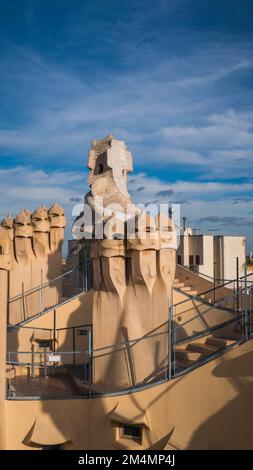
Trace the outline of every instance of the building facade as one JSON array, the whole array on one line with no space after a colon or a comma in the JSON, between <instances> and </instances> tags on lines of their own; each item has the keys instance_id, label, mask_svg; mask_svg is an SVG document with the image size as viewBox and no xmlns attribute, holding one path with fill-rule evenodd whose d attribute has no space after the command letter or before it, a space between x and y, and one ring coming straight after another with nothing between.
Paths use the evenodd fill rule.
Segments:
<instances>
[{"instance_id":1,"label":"building facade","mask_svg":"<svg viewBox=\"0 0 253 470\"><path fill-rule=\"evenodd\" d=\"M218 235L217 236L202 234L192 234L191 230L187 229L180 237L180 244L177 251L177 262L178 264L189 268L207 277L214 278L219 282L235 279L237 276L237 258L238 260L238 269L239 277L243 276L245 267L246 257L246 237Z\"/></svg>"}]
</instances>

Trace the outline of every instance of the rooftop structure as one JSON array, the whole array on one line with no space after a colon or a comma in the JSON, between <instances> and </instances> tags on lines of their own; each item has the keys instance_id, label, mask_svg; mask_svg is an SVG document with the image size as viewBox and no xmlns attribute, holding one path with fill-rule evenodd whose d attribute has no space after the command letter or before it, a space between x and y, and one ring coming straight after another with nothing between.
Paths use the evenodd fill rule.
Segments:
<instances>
[{"instance_id":1,"label":"rooftop structure","mask_svg":"<svg viewBox=\"0 0 253 470\"><path fill-rule=\"evenodd\" d=\"M3 220L0 229L0 423L0 449L7 449L151 449L159 449L251 448L251 373L253 333L252 288L251 275L218 286L210 278L206 279L184 266L176 265L176 247L173 220L161 213L155 218L143 211L134 210L130 217L125 210L130 199L126 185L126 173L132 169L131 156L124 143L110 136L100 141L94 141L88 158L90 191L85 200L93 214L100 209L103 237L98 240L90 220L91 235L71 242L72 252L67 264L62 264L61 249L66 222L63 208L56 203L48 210L42 206L32 212L25 209L13 219L10 215ZM103 200L98 208L93 201L98 194ZM121 207L122 218L117 214L116 205ZM131 228L129 233L126 228L129 221ZM87 222L84 215L81 225Z\"/></svg>"},{"instance_id":2,"label":"rooftop structure","mask_svg":"<svg viewBox=\"0 0 253 470\"><path fill-rule=\"evenodd\" d=\"M194 234L190 228L187 228L180 237L180 244L177 250L177 262L178 264L189 268L203 275L216 280L221 283L227 280L232 280L238 276L240 277L244 275L246 256L246 241L245 237L220 235Z\"/></svg>"}]
</instances>

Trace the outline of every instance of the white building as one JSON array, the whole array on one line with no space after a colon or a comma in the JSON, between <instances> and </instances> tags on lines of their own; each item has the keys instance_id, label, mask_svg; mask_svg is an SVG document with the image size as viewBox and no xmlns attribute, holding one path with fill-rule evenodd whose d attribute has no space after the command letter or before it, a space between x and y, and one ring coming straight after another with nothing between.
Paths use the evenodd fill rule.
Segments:
<instances>
[{"instance_id":1,"label":"white building","mask_svg":"<svg viewBox=\"0 0 253 470\"><path fill-rule=\"evenodd\" d=\"M236 278L237 274L237 259L238 257L239 276L243 276L246 259L246 238L238 236L212 235L199 234L197 235L192 233L192 229L184 227L183 233L180 237L180 244L177 253L177 263L202 274L218 280L231 280Z\"/></svg>"}]
</instances>

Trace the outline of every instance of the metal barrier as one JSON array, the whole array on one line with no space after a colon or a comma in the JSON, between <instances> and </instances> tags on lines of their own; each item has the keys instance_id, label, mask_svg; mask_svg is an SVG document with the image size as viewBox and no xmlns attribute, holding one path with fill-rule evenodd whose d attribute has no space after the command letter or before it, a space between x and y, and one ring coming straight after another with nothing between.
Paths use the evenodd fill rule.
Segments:
<instances>
[{"instance_id":1,"label":"metal barrier","mask_svg":"<svg viewBox=\"0 0 253 470\"><path fill-rule=\"evenodd\" d=\"M197 295L193 296L190 295L191 298L202 299L202 300L213 304L227 297L228 298L226 306L224 303L224 308L231 309L239 311L242 306L242 300L241 295L242 291L245 287L245 280L248 287L253 286L253 273L247 274L245 264L245 272L244 276L239 277L235 279L225 281L223 280L213 279L213 286L209 289L199 292ZM194 274L195 275L204 278L203 274L197 273L196 271L186 268L185 266L177 265L177 269L180 269L182 272ZM173 288L177 290L176 284ZM230 296L230 292L234 293ZM219 284L215 283L219 281ZM184 279L181 280L184 282Z\"/></svg>"},{"instance_id":2,"label":"metal barrier","mask_svg":"<svg viewBox=\"0 0 253 470\"><path fill-rule=\"evenodd\" d=\"M49 351L45 348L40 352L7 352L7 383L6 398L11 399L29 399L68 398L81 397L88 398L96 396L118 394L133 390L145 388L153 384L164 382L168 377L168 370L169 366L168 359L168 336L167 325L162 325L159 330L147 336L97 350L75 351Z\"/></svg>"},{"instance_id":3,"label":"metal barrier","mask_svg":"<svg viewBox=\"0 0 253 470\"><path fill-rule=\"evenodd\" d=\"M91 382L91 368L90 355L88 351L76 351L53 353L46 350L42 352L9 352L7 360L7 387L6 394L8 399L30 399L69 398L81 396L89 396L89 386Z\"/></svg>"},{"instance_id":4,"label":"metal barrier","mask_svg":"<svg viewBox=\"0 0 253 470\"><path fill-rule=\"evenodd\" d=\"M46 345L42 351L8 352L7 359L7 387L6 398L11 399L19 399L86 398L117 395L145 389L177 377L217 357L238 344L253 337L253 286L248 284L245 276L244 285L239 292L242 302L240 311L227 311L221 307L230 299L224 298L216 304L217 310L212 306L205 312L200 312L196 315L190 316L187 309L183 312L177 312L171 307L169 312L168 321L145 336L102 348L91 350L91 339L88 350L82 351L49 351ZM189 316L184 322L179 317L185 314ZM207 316L212 310L212 314L207 321ZM238 292L230 294L237 296Z\"/></svg>"},{"instance_id":5,"label":"metal barrier","mask_svg":"<svg viewBox=\"0 0 253 470\"><path fill-rule=\"evenodd\" d=\"M237 296L238 292L233 293L229 298L223 299L215 304L217 312L212 305L204 311L200 311L194 316L182 321L183 316L189 317L189 312L185 311L176 313L174 305L174 311L170 313L171 321L171 376L176 377L185 373L211 360L240 343L253 337L253 286L247 284L247 277L244 278L244 287L240 289L241 306L240 311L230 311L222 308L230 301L232 296ZM182 303L178 304L182 307Z\"/></svg>"},{"instance_id":6,"label":"metal barrier","mask_svg":"<svg viewBox=\"0 0 253 470\"><path fill-rule=\"evenodd\" d=\"M243 297L242 295L245 289L250 289L253 285L253 272L247 275L236 280L229 281L223 284L219 285L207 290L201 292L196 295L187 295L186 300L179 302L173 306L175 310L175 308L182 304L189 303L193 300L200 301L204 303L210 304L212 308L220 303L220 308L240 312L243 307ZM176 286L174 286L174 289L179 290ZM179 292L183 293L182 291Z\"/></svg>"},{"instance_id":7,"label":"metal barrier","mask_svg":"<svg viewBox=\"0 0 253 470\"><path fill-rule=\"evenodd\" d=\"M8 325L15 325L24 324L32 318L41 315L59 305L64 303L90 289L92 284L91 265L89 265L89 269L84 270L82 266L75 267L47 282L43 282L43 273L41 270L41 284L38 286L26 291L23 288L21 293L13 297L8 300Z\"/></svg>"}]
</instances>

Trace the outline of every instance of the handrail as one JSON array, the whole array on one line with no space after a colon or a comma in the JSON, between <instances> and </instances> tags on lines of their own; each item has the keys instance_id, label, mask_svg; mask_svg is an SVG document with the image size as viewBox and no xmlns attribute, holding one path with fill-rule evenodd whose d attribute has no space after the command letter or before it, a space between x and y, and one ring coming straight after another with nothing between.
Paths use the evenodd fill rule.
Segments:
<instances>
[{"instance_id":1,"label":"handrail","mask_svg":"<svg viewBox=\"0 0 253 470\"><path fill-rule=\"evenodd\" d=\"M135 344L143 340L145 340L162 335L163 335L169 331L167 330L161 332L152 334L148 334L144 336L137 338L136 338L132 340L128 340L128 341L107 346L93 350L93 353L103 351L103 350L115 348L115 347L120 346ZM160 326L167 325L167 322L163 324ZM122 349L117 349L117 351L121 350Z\"/></svg>"},{"instance_id":2,"label":"handrail","mask_svg":"<svg viewBox=\"0 0 253 470\"><path fill-rule=\"evenodd\" d=\"M215 287L206 291L201 292L196 296L190 296L190 298L184 300L179 302L177 304L173 304L175 308L176 306L187 302L193 299L199 300L199 297L202 295L208 294L214 292L218 291L217 290L222 288L225 287L233 282L236 282L237 280L237 279L233 279L235 280L229 281L221 285ZM246 277L246 279L251 276L253 275L253 273L249 273L251 274L247 274ZM245 278L245 276L241 276L239 279L240 280L244 280ZM174 288L176 288L175 286ZM238 292L239 294L239 291Z\"/></svg>"},{"instance_id":3,"label":"handrail","mask_svg":"<svg viewBox=\"0 0 253 470\"><path fill-rule=\"evenodd\" d=\"M32 351L8 351L6 359L7 373L11 372L15 366L29 366L44 369L45 377L49 373L57 373L57 368L68 368L71 376L75 373L71 368L78 366L86 367L82 376L84 380L80 390L74 393L74 397L90 398L102 396L115 396L152 387L178 377L206 363L253 337L253 331L250 327L253 313L251 303L245 303L244 309L238 315L207 328L203 325L204 329L193 334L187 334L185 338L177 339L173 333L176 325L170 314L168 322L163 323L144 336L120 343L95 349L89 348L82 351L47 351L43 361L44 352ZM126 349L141 342L146 347L142 340L160 336L165 347L164 357L160 358L156 366L151 369L147 368L147 375L139 378L135 381L127 381L127 386L120 380L116 383L106 382L106 377L104 384L108 389L95 387L101 383L99 380L100 376L92 375L96 370L96 364L100 366L101 357L107 361L108 355L122 351L122 346ZM190 342L219 330L234 323L239 323L241 326L239 334L235 337L233 342L221 347L196 360L189 365L177 359L177 345ZM7 399L14 400L39 399L46 399L55 398L49 384L45 394L43 390L34 388L40 385L29 380L24 384L29 388L24 392L19 387L19 382L15 383L15 376L7 377ZM48 355L62 355L61 360L50 369ZM84 362L76 363L74 354L78 357L81 353L85 357ZM65 361L65 357L73 355L73 361ZM126 358L124 373L127 373L128 358ZM36 362L36 355L42 356L41 362ZM240 291L249 292L246 284ZM137 361L139 355L142 351L137 346ZM29 377L28 372L24 371L24 377ZM102 378L107 369L102 369ZM32 354L33 360L26 362ZM71 392L66 398L73 398ZM79 381L79 371L76 376ZM130 360L135 360L133 355ZM26 360L25 354L29 355ZM172 312L172 307L170 307L170 313ZM167 334L172 331L172 335ZM236 328L231 330L236 331Z\"/></svg>"},{"instance_id":4,"label":"handrail","mask_svg":"<svg viewBox=\"0 0 253 470\"><path fill-rule=\"evenodd\" d=\"M194 269L191 269L186 266L182 265L181 265L177 263L177 265L180 269L181 268L186 271L194 274L199 275L202 277L210 279L213 281L223 281L227 282L227 281L231 282L235 280L233 279L224 279L214 278L214 277L201 272Z\"/></svg>"},{"instance_id":5,"label":"handrail","mask_svg":"<svg viewBox=\"0 0 253 470\"><path fill-rule=\"evenodd\" d=\"M216 330L221 329L242 319L242 314L241 314L237 317L235 317L213 326L211 326L205 329L191 335L185 338L182 338L175 341L174 345L183 344L196 339L200 337L202 337L206 336Z\"/></svg>"},{"instance_id":6,"label":"handrail","mask_svg":"<svg viewBox=\"0 0 253 470\"><path fill-rule=\"evenodd\" d=\"M19 299L45 288L46 287L47 287L52 283L64 277L78 269L80 269L79 265L66 272L50 280L43 284L27 290L22 293L15 296L10 299L8 299L8 302L11 303Z\"/></svg>"},{"instance_id":7,"label":"handrail","mask_svg":"<svg viewBox=\"0 0 253 470\"><path fill-rule=\"evenodd\" d=\"M46 352L47 355L52 355L69 354L83 354L89 351L87 350L83 350L85 351L54 351ZM7 354L17 354L15 355L21 354L25 354L42 355L44 354L43 350L42 352L38 351L33 351L29 350L31 351L8 351Z\"/></svg>"},{"instance_id":8,"label":"handrail","mask_svg":"<svg viewBox=\"0 0 253 470\"><path fill-rule=\"evenodd\" d=\"M246 289L244 287L243 289L236 292L230 296L225 297L217 302L216 302L213 304L206 304L210 306L209 310L213 309L214 307L218 307L222 305L222 304L235 297L241 292L244 292L242 291ZM196 315L185 322L184 325L189 323L195 319L200 317L198 316L200 315ZM173 318L175 318L182 315L182 312L180 312L173 316ZM182 324L181 324L177 326L180 327L178 326L182 327ZM206 312L202 313L205 314ZM178 305L177 303L176 305Z\"/></svg>"},{"instance_id":9,"label":"handrail","mask_svg":"<svg viewBox=\"0 0 253 470\"><path fill-rule=\"evenodd\" d=\"M72 301L85 293L91 292L92 288L91 288L87 290L86 291L84 287L83 290L79 292L75 295L71 297L61 301L56 304L50 306L46 308L42 311L28 317L13 325L8 323L7 327L10 331L14 328L20 328L27 323L36 319L48 313L53 310L66 304Z\"/></svg>"}]
</instances>

